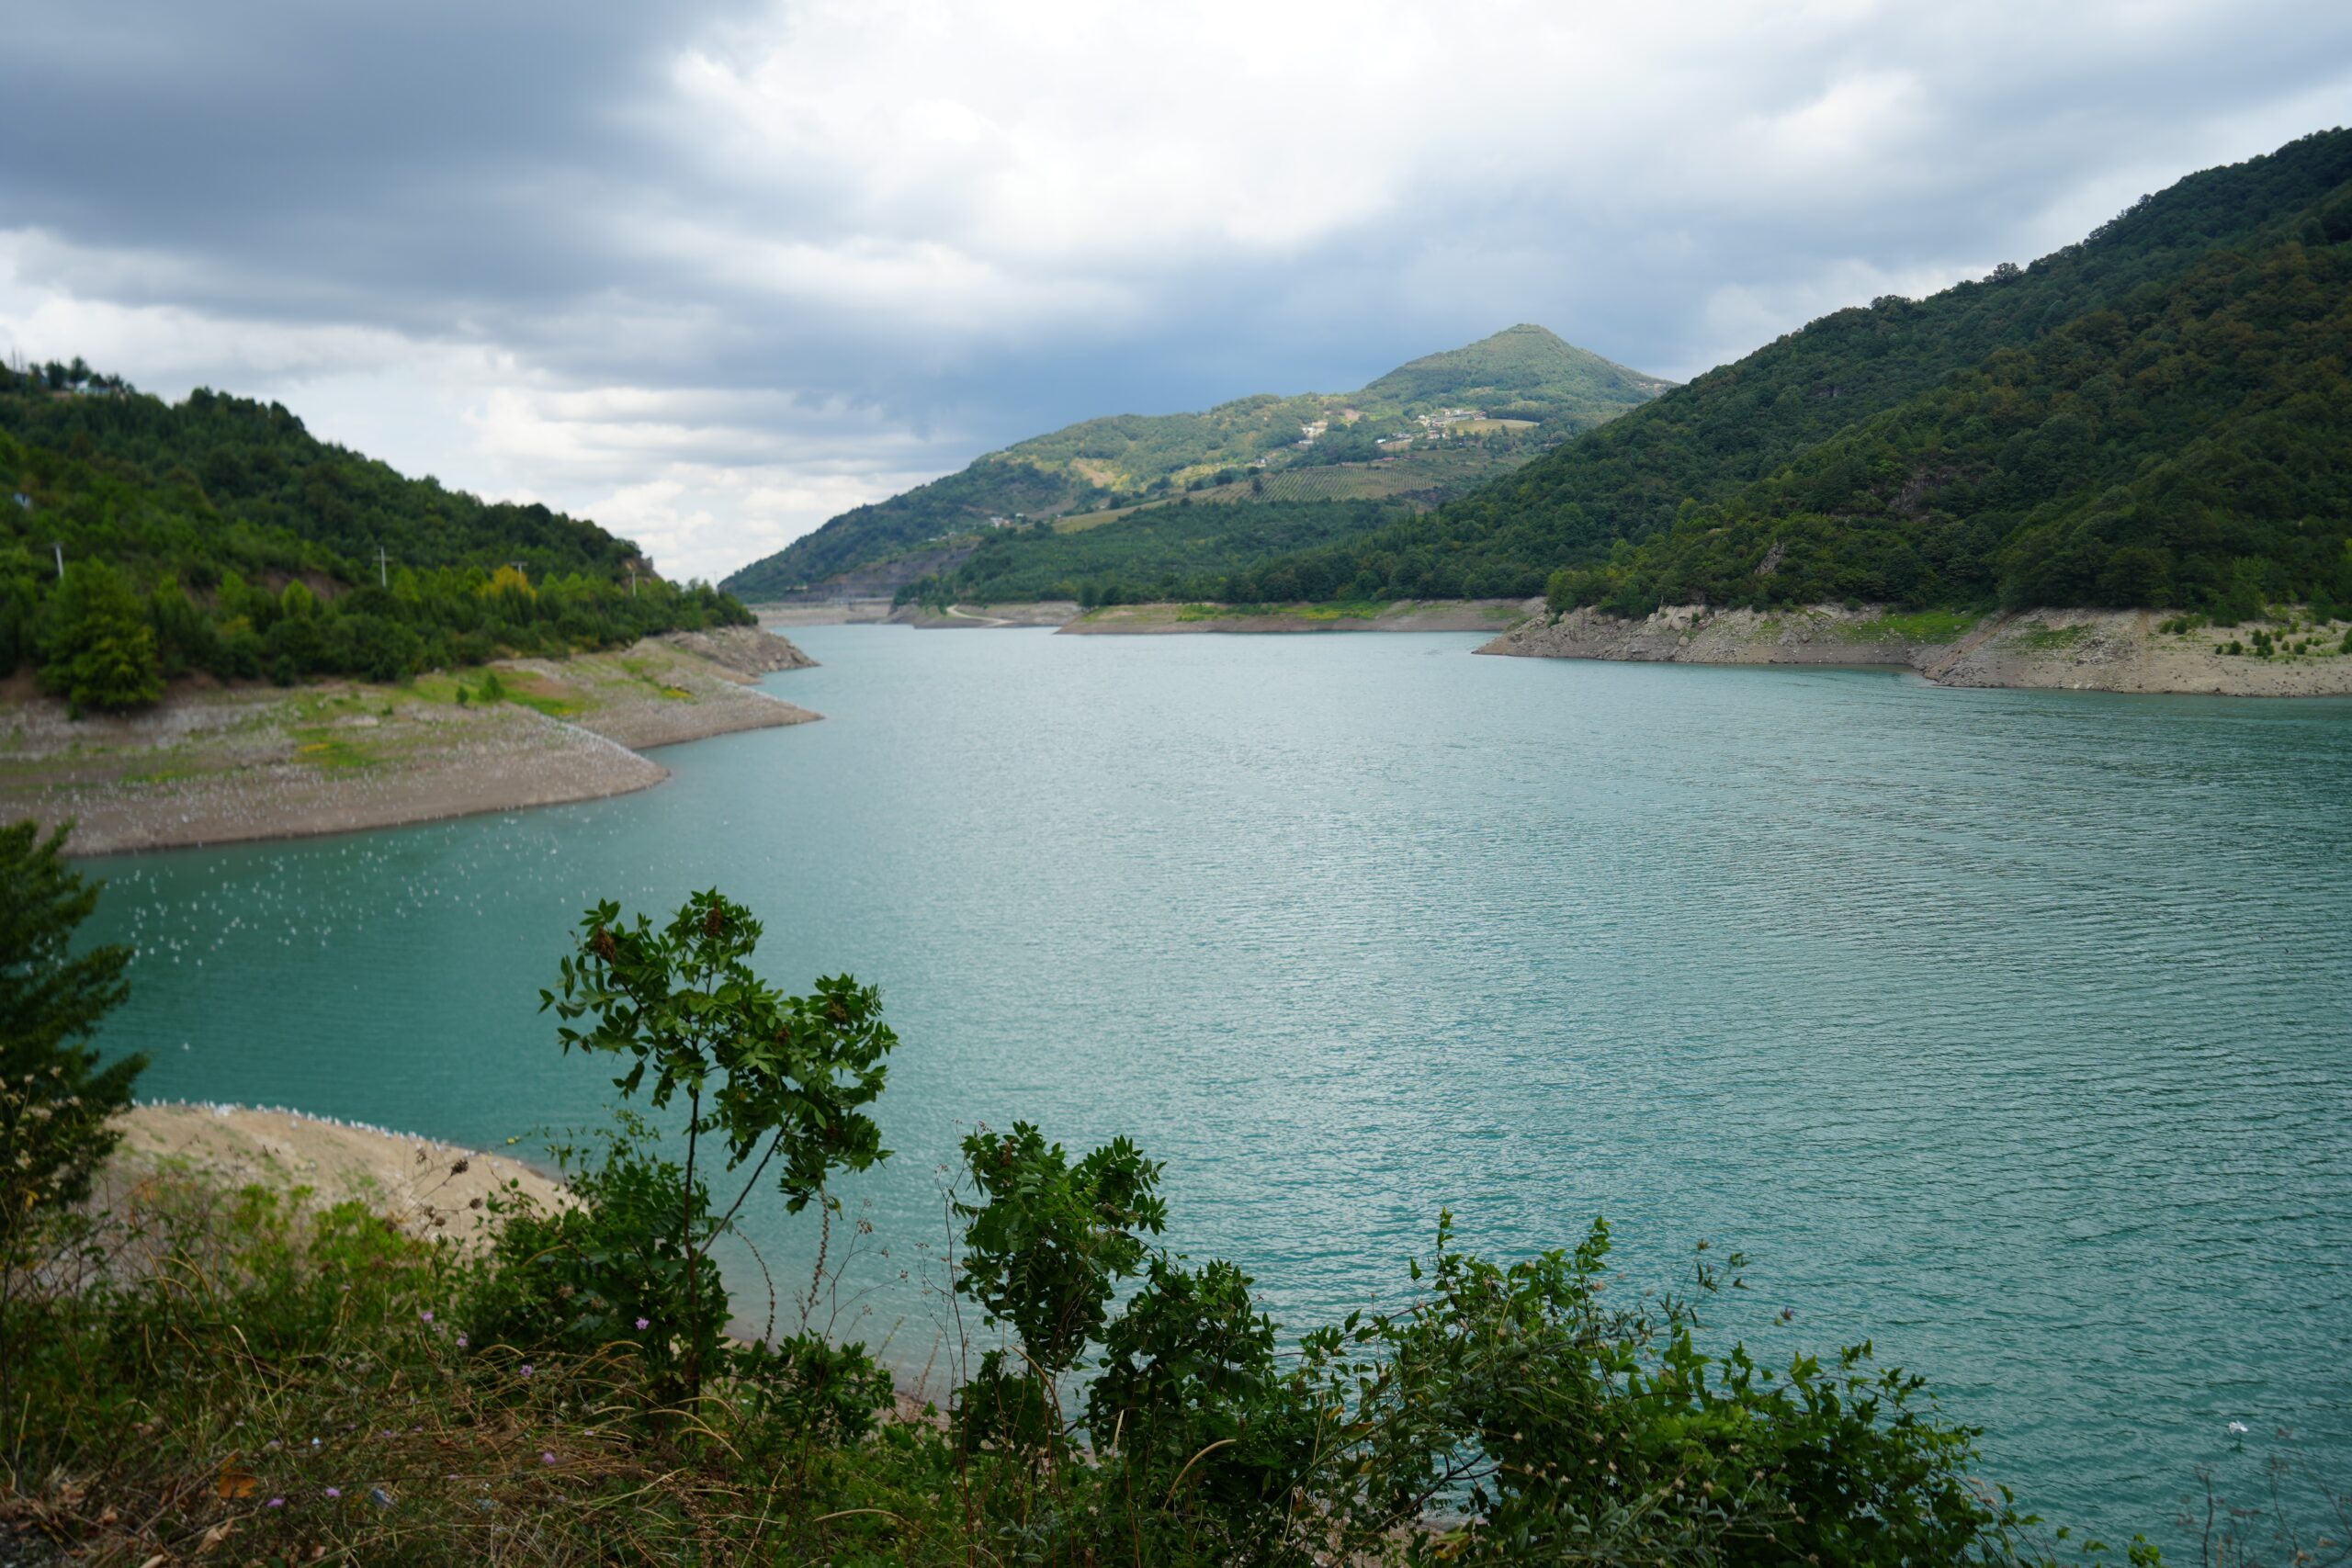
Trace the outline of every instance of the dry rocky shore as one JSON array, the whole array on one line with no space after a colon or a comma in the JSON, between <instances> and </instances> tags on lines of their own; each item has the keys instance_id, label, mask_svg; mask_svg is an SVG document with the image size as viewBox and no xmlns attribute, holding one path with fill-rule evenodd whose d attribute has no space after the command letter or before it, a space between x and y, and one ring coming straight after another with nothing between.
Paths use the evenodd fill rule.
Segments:
<instances>
[{"instance_id":1,"label":"dry rocky shore","mask_svg":"<svg viewBox=\"0 0 2352 1568\"><path fill-rule=\"evenodd\" d=\"M162 1172L181 1168L200 1171L235 1187L260 1185L280 1190L303 1189L320 1205L356 1200L420 1237L441 1235L469 1245L492 1219L489 1201L510 1190L545 1208L563 1207L573 1200L555 1179L517 1160L377 1128L287 1110L205 1104L153 1103L135 1106L118 1122L123 1137L100 1177L96 1202L108 1208Z\"/></svg>"},{"instance_id":2,"label":"dry rocky shore","mask_svg":"<svg viewBox=\"0 0 2352 1568\"><path fill-rule=\"evenodd\" d=\"M2352 654L2344 649L2352 624L2283 612L2272 622L2221 629L2150 611L2040 610L1979 616L1946 612L1895 614L1882 606L1811 606L1769 612L1672 605L1636 622L1585 607L1558 616L1535 614L1477 651L1515 656L1717 664L1891 665L1912 669L1936 683L1951 686L2089 690L2126 693L2279 696L2352 695Z\"/></svg>"},{"instance_id":3,"label":"dry rocky shore","mask_svg":"<svg viewBox=\"0 0 2352 1568\"><path fill-rule=\"evenodd\" d=\"M187 686L144 713L71 720L61 703L37 694L21 677L0 707L0 820L74 821L69 851L85 854L327 833L614 795L658 784L669 772L637 750L739 731L802 723L820 716L751 688L757 676L813 662L786 639L752 627L650 638L618 652L492 664L505 695L482 701L483 672L425 675L400 687L336 681L299 688Z\"/></svg>"}]
</instances>

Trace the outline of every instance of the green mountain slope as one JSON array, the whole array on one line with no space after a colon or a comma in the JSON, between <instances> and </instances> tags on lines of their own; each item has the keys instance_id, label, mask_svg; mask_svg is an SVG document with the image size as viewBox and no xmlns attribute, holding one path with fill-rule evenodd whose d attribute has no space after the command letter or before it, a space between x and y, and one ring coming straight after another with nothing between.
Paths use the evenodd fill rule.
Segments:
<instances>
[{"instance_id":1,"label":"green mountain slope","mask_svg":"<svg viewBox=\"0 0 2352 1568\"><path fill-rule=\"evenodd\" d=\"M1456 502L1283 562L1310 597L1476 596L1536 592L1557 567L1600 560L1620 539L1640 540L1666 529L1686 504L1723 500L1852 426L1922 395L2003 351L2024 350L2094 312L2120 308L2143 287L2169 285L2218 250L2260 248L2302 233L2352 175L2352 133L2337 130L2309 136L2267 157L2193 175L2136 206L2087 238L2021 269L2005 265L1982 283L1965 283L1922 301L1889 298L1838 311L1574 440Z\"/></svg>"},{"instance_id":2,"label":"green mountain slope","mask_svg":"<svg viewBox=\"0 0 2352 1568\"><path fill-rule=\"evenodd\" d=\"M1197 413L1114 416L1086 421L981 457L965 469L896 497L842 514L801 540L728 578L723 587L752 599L788 592L936 539L990 527L991 520L1072 516L1236 480L1253 473L1364 463L1395 456L1400 434L1419 446L1444 446L1464 423L1495 457L1477 478L1514 466L1556 442L1614 417L1670 387L1568 344L1542 327L1521 324L1470 345L1413 361L1351 394L1247 397ZM1448 421L1443 411L1458 408L1487 415L1483 422Z\"/></svg>"},{"instance_id":3,"label":"green mountain slope","mask_svg":"<svg viewBox=\"0 0 2352 1568\"><path fill-rule=\"evenodd\" d=\"M98 706L150 698L163 678L198 669L225 678L336 672L394 680L431 666L477 662L503 650L559 654L671 629L749 621L741 604L701 584L682 588L657 580L635 543L539 505L491 504L313 438L285 408L200 390L175 406L87 373L80 364L0 374L0 676L30 661L52 687Z\"/></svg>"},{"instance_id":4,"label":"green mountain slope","mask_svg":"<svg viewBox=\"0 0 2352 1568\"><path fill-rule=\"evenodd\" d=\"M1555 604L1595 604L1645 615L1660 602L1754 606L1860 599L1921 606L1979 604L2181 607L2234 624L2279 601L2312 602L2324 620L2352 603L2352 197L2330 208L2307 235L2248 253L2220 252L2172 284L2136 288L2119 308L2085 316L2028 348L1996 353L1983 365L1830 439L1771 477L1687 514L1667 533L1600 567L1563 570L1552 584Z\"/></svg>"}]
</instances>

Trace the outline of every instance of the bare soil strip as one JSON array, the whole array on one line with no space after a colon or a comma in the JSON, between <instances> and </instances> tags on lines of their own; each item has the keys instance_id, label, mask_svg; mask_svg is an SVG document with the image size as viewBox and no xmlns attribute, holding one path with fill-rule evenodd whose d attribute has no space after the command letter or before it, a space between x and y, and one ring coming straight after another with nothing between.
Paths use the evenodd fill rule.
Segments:
<instances>
[{"instance_id":1,"label":"bare soil strip","mask_svg":"<svg viewBox=\"0 0 2352 1568\"><path fill-rule=\"evenodd\" d=\"M397 687L341 681L291 689L187 685L155 708L130 716L69 719L62 705L19 685L0 706L0 820L74 821L69 849L79 855L331 833L615 795L658 784L669 772L639 750L749 729L796 724L820 716L750 687L759 675L811 662L787 640L750 627L708 634L674 634L609 653L493 664L503 695L485 701L485 671L431 674Z\"/></svg>"}]
</instances>

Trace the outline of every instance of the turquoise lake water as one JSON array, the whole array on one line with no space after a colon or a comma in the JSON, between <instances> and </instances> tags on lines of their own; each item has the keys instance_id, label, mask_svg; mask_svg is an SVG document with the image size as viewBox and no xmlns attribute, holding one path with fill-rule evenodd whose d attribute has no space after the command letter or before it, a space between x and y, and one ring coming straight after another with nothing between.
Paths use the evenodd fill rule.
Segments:
<instances>
[{"instance_id":1,"label":"turquoise lake water","mask_svg":"<svg viewBox=\"0 0 2352 1568\"><path fill-rule=\"evenodd\" d=\"M287 1105L482 1145L597 1114L610 1075L560 1053L536 1002L583 906L606 895L657 914L714 884L764 918L763 968L787 987L840 969L880 984L901 1042L879 1114L896 1158L844 1195L875 1229L851 1272L870 1315L842 1323L915 1369L934 1343L944 1168L971 1125L1029 1119L1073 1147L1125 1132L1166 1162L1175 1247L1242 1262L1280 1321L1300 1326L1401 1294L1443 1204L1476 1246L1513 1254L1571 1242L1605 1213L1636 1276L1673 1278L1699 1237L1749 1252L1752 1291L1724 1325L1781 1350L1873 1336L1882 1356L1928 1374L1953 1413L1988 1428L1986 1472L2056 1521L2164 1534L2200 1465L2245 1495L2270 1452L2352 1476L2352 705L1940 690L1888 671L1724 670L1476 658L1462 636L1112 638L834 626L793 633L824 666L767 682L826 722L662 750L674 780L635 797L342 838L103 861L102 933L143 950L107 1045L152 1053L146 1095ZM771 1203L752 1229L781 1280L806 1272L812 1228Z\"/></svg>"}]
</instances>

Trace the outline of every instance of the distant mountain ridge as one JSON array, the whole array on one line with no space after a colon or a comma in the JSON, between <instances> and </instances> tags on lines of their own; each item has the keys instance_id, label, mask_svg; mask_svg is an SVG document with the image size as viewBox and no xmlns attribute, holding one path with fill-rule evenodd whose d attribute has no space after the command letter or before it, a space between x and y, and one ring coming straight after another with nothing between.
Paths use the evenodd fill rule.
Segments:
<instances>
[{"instance_id":1,"label":"distant mountain ridge","mask_svg":"<svg viewBox=\"0 0 2352 1568\"><path fill-rule=\"evenodd\" d=\"M1352 393L1246 396L1195 413L1110 416L1088 420L984 456L959 472L836 517L810 535L725 579L725 589L745 598L767 597L807 586L941 538L987 529L1001 521L1063 517L1168 497L1255 474L1374 460L1475 434L1496 459L1485 468L1497 472L1655 397L1673 386L1572 344L1541 326L1521 323L1476 343L1415 359ZM1470 422L1450 409L1484 415Z\"/></svg>"}]
</instances>

